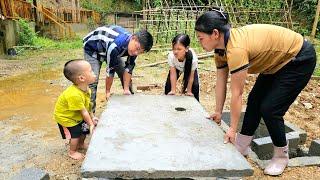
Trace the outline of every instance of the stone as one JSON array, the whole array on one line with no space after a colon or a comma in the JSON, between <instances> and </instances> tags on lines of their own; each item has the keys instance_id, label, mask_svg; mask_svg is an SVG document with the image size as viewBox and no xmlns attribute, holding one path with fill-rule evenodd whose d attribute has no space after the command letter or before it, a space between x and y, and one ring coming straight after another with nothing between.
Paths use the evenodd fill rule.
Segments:
<instances>
[{"instance_id":1,"label":"stone","mask_svg":"<svg viewBox=\"0 0 320 180\"><path fill-rule=\"evenodd\" d=\"M232 144L223 144L223 138L224 134L218 125L210 120L206 119L208 115L200 104L193 97L183 96L139 95L134 95L130 96L112 96L109 101L105 111L101 115L99 123L92 137L85 159L81 168L81 173L84 178L146 178L186 178L190 177L194 178L203 177L238 177L251 176L253 173L253 169L246 160L235 148Z\"/></svg>"},{"instance_id":2,"label":"stone","mask_svg":"<svg viewBox=\"0 0 320 180\"><path fill-rule=\"evenodd\" d=\"M306 110L307 109L312 109L313 107L311 103L303 103L303 104Z\"/></svg>"},{"instance_id":3,"label":"stone","mask_svg":"<svg viewBox=\"0 0 320 180\"><path fill-rule=\"evenodd\" d=\"M311 145L309 149L309 153L307 153L311 156L320 156L320 139L316 140L315 140L311 142Z\"/></svg>"},{"instance_id":4,"label":"stone","mask_svg":"<svg viewBox=\"0 0 320 180\"><path fill-rule=\"evenodd\" d=\"M252 140L251 147L252 149L257 155L261 160L267 160L272 158L273 154L273 144L271 139L270 136L262 138L254 139ZM289 142L289 157L296 156L296 150L298 146L300 138L299 135L299 133L295 132L289 132L291 133L286 133L286 137Z\"/></svg>"},{"instance_id":5,"label":"stone","mask_svg":"<svg viewBox=\"0 0 320 180\"><path fill-rule=\"evenodd\" d=\"M20 172L13 177L12 176L12 180L49 180L50 178L48 173L43 170L36 168L27 168L20 171Z\"/></svg>"},{"instance_id":6,"label":"stone","mask_svg":"<svg viewBox=\"0 0 320 180\"><path fill-rule=\"evenodd\" d=\"M298 157L290 159L289 162L288 166L291 167L295 167L312 166L319 166L320 164L320 156L309 156L311 157L305 156L307 157Z\"/></svg>"},{"instance_id":7,"label":"stone","mask_svg":"<svg viewBox=\"0 0 320 180\"><path fill-rule=\"evenodd\" d=\"M302 145L298 145L297 154L298 157L308 156L309 150L310 149Z\"/></svg>"},{"instance_id":8,"label":"stone","mask_svg":"<svg viewBox=\"0 0 320 180\"><path fill-rule=\"evenodd\" d=\"M254 139L252 144L252 150L255 151L258 156L262 160L266 160L272 158L273 152L273 145L266 126L263 120L264 119L262 119L256 131L255 130ZM305 143L307 137L307 133L293 124L286 121L285 124L285 130L287 138L289 141L290 146L289 153L290 157L296 157L298 153L297 151L298 145L298 144L301 145ZM229 127L230 123L230 111L224 111L222 114L222 121L221 126L224 131L227 131ZM237 131L240 132L242 127L243 119L245 113L242 111L239 122Z\"/></svg>"},{"instance_id":9,"label":"stone","mask_svg":"<svg viewBox=\"0 0 320 180\"><path fill-rule=\"evenodd\" d=\"M307 136L306 130L305 132L303 129L301 129L295 125L287 121L285 123L286 128L286 132L295 132L299 133L299 145L302 145L306 142Z\"/></svg>"}]
</instances>

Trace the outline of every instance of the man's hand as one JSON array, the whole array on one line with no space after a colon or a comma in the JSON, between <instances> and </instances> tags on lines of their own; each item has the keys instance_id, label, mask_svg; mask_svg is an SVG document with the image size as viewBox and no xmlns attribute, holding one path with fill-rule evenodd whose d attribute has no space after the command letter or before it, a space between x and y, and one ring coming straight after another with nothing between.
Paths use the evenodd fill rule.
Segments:
<instances>
[{"instance_id":1,"label":"man's hand","mask_svg":"<svg viewBox=\"0 0 320 180\"><path fill-rule=\"evenodd\" d=\"M231 142L233 145L235 142L236 130L235 130L231 128L230 127L224 136L224 142L225 144Z\"/></svg>"},{"instance_id":2,"label":"man's hand","mask_svg":"<svg viewBox=\"0 0 320 180\"><path fill-rule=\"evenodd\" d=\"M123 94L126 95L131 95L131 94L130 90L124 90Z\"/></svg>"},{"instance_id":3,"label":"man's hand","mask_svg":"<svg viewBox=\"0 0 320 180\"><path fill-rule=\"evenodd\" d=\"M214 121L220 126L221 124L221 120L222 114L220 113L214 113L208 117L206 118Z\"/></svg>"},{"instance_id":4,"label":"man's hand","mask_svg":"<svg viewBox=\"0 0 320 180\"><path fill-rule=\"evenodd\" d=\"M170 95L175 95L177 93L175 91L171 91L167 94Z\"/></svg>"}]
</instances>

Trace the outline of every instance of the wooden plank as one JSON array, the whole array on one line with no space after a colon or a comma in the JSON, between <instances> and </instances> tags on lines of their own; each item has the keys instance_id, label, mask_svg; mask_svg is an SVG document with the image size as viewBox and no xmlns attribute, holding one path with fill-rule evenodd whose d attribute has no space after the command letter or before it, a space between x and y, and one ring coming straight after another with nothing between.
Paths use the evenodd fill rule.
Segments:
<instances>
[{"instance_id":1,"label":"wooden plank","mask_svg":"<svg viewBox=\"0 0 320 180\"><path fill-rule=\"evenodd\" d=\"M168 60L164 60L159 62L143 65L138 67L140 68L147 67L151 67L166 63L167 63ZM198 55L198 59L202 59L210 57L213 57L214 55L214 53L210 53L212 52L208 53L203 53Z\"/></svg>"},{"instance_id":2,"label":"wooden plank","mask_svg":"<svg viewBox=\"0 0 320 180\"><path fill-rule=\"evenodd\" d=\"M15 16L13 17L17 16L14 10L14 2L12 1L10 1L10 7L12 14L12 16Z\"/></svg>"},{"instance_id":3,"label":"wooden plank","mask_svg":"<svg viewBox=\"0 0 320 180\"><path fill-rule=\"evenodd\" d=\"M0 0L1 6L3 9L1 10L4 16L7 17L8 16L5 6L6 8L5 3L4 1L6 0Z\"/></svg>"},{"instance_id":4,"label":"wooden plank","mask_svg":"<svg viewBox=\"0 0 320 180\"><path fill-rule=\"evenodd\" d=\"M155 84L150 84L148 85L139 85L135 88L137 88L137 90L148 91L152 89L153 88L159 87Z\"/></svg>"}]
</instances>

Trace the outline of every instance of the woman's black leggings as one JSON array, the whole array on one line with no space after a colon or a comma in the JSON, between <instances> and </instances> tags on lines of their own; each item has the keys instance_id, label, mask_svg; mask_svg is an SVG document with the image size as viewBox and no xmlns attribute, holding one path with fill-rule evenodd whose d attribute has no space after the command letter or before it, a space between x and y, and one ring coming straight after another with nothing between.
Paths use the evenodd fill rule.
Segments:
<instances>
[{"instance_id":1,"label":"woman's black leggings","mask_svg":"<svg viewBox=\"0 0 320 180\"><path fill-rule=\"evenodd\" d=\"M193 93L195 98L199 101L199 80L197 70L197 68L194 73L194 79L192 87L192 93ZM169 71L166 82L165 87L165 94L167 95L171 90L171 84L170 75L170 71ZM187 79L185 83L184 81L184 87L183 92L187 88L188 78ZM176 69L177 76L177 80L181 74L179 70Z\"/></svg>"},{"instance_id":2,"label":"woman's black leggings","mask_svg":"<svg viewBox=\"0 0 320 180\"><path fill-rule=\"evenodd\" d=\"M261 74L258 77L255 84L248 97L248 101L242 127L241 134L253 136L260 122L261 118L264 120L274 145L278 147L282 147L287 145L285 133L285 126L283 117L292 103L307 84L314 70L316 63L316 55L313 47L308 41L304 41L303 47L295 58L277 72L269 75Z\"/></svg>"}]
</instances>

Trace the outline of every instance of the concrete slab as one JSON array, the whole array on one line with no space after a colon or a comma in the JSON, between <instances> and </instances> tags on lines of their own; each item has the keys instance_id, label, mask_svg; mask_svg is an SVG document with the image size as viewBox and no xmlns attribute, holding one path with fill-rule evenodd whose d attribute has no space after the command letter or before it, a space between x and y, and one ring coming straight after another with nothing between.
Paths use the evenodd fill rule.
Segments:
<instances>
[{"instance_id":1,"label":"concrete slab","mask_svg":"<svg viewBox=\"0 0 320 180\"><path fill-rule=\"evenodd\" d=\"M258 156L261 160L267 160L272 158L273 154L273 144L270 136L262 138L254 139L253 140L251 144L251 148ZM299 133L297 132L288 132L290 133L286 133L286 137L289 142L289 157L295 157L297 153L296 150L298 146L300 138L299 137Z\"/></svg>"},{"instance_id":2,"label":"concrete slab","mask_svg":"<svg viewBox=\"0 0 320 180\"><path fill-rule=\"evenodd\" d=\"M271 159L273 154L273 145L266 126L262 118L256 131L255 132L253 141L251 145L252 146L252 150L256 153L261 160L264 160ZM285 127L286 137L289 142L289 152L290 158L295 157L297 157L298 151L298 145L304 144L306 140L307 135L305 131L290 123L286 121L285 122ZM224 111L222 115L222 127L225 132L229 127L230 123L230 111ZM237 131L240 132L241 130L242 125L245 112L242 112L240 118Z\"/></svg>"},{"instance_id":3,"label":"concrete slab","mask_svg":"<svg viewBox=\"0 0 320 180\"><path fill-rule=\"evenodd\" d=\"M309 155L312 156L320 156L320 139L316 140L313 140L311 143L311 145L309 151Z\"/></svg>"},{"instance_id":4,"label":"concrete slab","mask_svg":"<svg viewBox=\"0 0 320 180\"><path fill-rule=\"evenodd\" d=\"M314 166L319 166L320 164L320 156L313 156L309 157L300 157L294 158L289 160L289 162L288 166L291 167L297 167Z\"/></svg>"},{"instance_id":5,"label":"concrete slab","mask_svg":"<svg viewBox=\"0 0 320 180\"><path fill-rule=\"evenodd\" d=\"M207 114L201 105L193 97L147 95L135 95L131 96L112 96L91 139L90 146L81 169L82 176L86 178L94 177L99 178L172 178L199 177L238 177L249 176L253 174L253 170L244 157L237 151L233 145L223 143L223 131L213 122L205 118Z\"/></svg>"},{"instance_id":6,"label":"concrete slab","mask_svg":"<svg viewBox=\"0 0 320 180\"><path fill-rule=\"evenodd\" d=\"M15 180L49 180L50 178L48 173L41 169L35 168L27 168L20 171L20 172L10 179Z\"/></svg>"}]
</instances>

